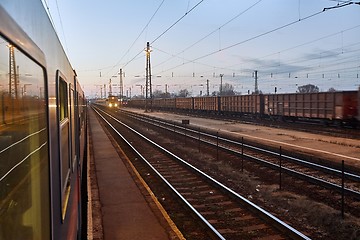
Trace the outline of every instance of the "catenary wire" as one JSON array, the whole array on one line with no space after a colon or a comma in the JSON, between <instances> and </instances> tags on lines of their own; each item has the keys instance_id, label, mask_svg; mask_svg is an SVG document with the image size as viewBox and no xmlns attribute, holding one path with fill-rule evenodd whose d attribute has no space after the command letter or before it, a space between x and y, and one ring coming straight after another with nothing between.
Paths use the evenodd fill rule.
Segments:
<instances>
[{"instance_id":1,"label":"catenary wire","mask_svg":"<svg viewBox=\"0 0 360 240\"><path fill-rule=\"evenodd\" d=\"M162 37L162 36L178 23L186 16L198 6L205 0L201 0L189 10L182 16L177 20L169 27L153 40L150 44L152 44ZM144 49L143 47L133 58L132 58L126 63L123 65L123 69L125 67L132 62L142 53L143 53Z\"/></svg>"},{"instance_id":2,"label":"catenary wire","mask_svg":"<svg viewBox=\"0 0 360 240\"><path fill-rule=\"evenodd\" d=\"M234 47L256 39L269 34L285 28L295 24L311 18L316 16L329 10L330 9L325 8L322 10L297 20L291 22L281 26L265 32L237 43L228 46L218 50L209 53L194 59L175 66L168 69L164 70L159 73L158 74L172 70L189 63L193 63L198 61L199 60L210 56L220 52L223 51L227 50Z\"/></svg>"},{"instance_id":3,"label":"catenary wire","mask_svg":"<svg viewBox=\"0 0 360 240\"><path fill-rule=\"evenodd\" d=\"M143 33L147 28L155 16L156 15L163 4L165 0L162 0L162 1L149 20L142 30L140 32L137 37L133 42L126 52L125 53L118 62L114 65L113 66L111 70L105 75L107 75L112 71L114 67L118 66L123 59L129 52L134 45ZM135 55L132 59L125 64L122 68L126 67L129 63L136 59L143 51L143 48L139 53Z\"/></svg>"},{"instance_id":4,"label":"catenary wire","mask_svg":"<svg viewBox=\"0 0 360 240\"><path fill-rule=\"evenodd\" d=\"M223 24L219 27L218 27L200 39L178 53L172 56L175 57L183 53L195 46L204 40L218 31L245 13L254 7L263 0L259 0L253 4L230 19ZM170 58L152 67L155 68L159 66L172 59L172 57L170 57Z\"/></svg>"},{"instance_id":5,"label":"catenary wire","mask_svg":"<svg viewBox=\"0 0 360 240\"><path fill-rule=\"evenodd\" d=\"M150 44L153 44L154 43L159 39L172 28L178 23L186 16L202 3L205 0L202 0L200 1L196 4L181 17L176 21L162 33L152 41L151 42Z\"/></svg>"}]
</instances>

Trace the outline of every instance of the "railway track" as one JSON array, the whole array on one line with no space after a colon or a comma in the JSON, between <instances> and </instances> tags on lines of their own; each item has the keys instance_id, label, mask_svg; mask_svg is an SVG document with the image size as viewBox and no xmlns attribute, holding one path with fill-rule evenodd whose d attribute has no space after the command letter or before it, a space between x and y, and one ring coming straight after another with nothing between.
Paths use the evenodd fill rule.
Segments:
<instances>
[{"instance_id":1,"label":"railway track","mask_svg":"<svg viewBox=\"0 0 360 240\"><path fill-rule=\"evenodd\" d=\"M167 112L187 115L200 118L219 120L224 121L222 120L234 121L239 123L263 126L293 130L295 129L299 131L325 135L332 136L356 139L360 139L360 133L359 129L349 126L340 126L330 125L330 126L320 122L298 121L288 121L280 120L277 118L268 118L264 119L254 118L254 116L247 116L245 115L241 117L237 115L223 114L213 114L201 113L185 111L170 111L165 109L161 109L161 111Z\"/></svg>"},{"instance_id":2,"label":"railway track","mask_svg":"<svg viewBox=\"0 0 360 240\"><path fill-rule=\"evenodd\" d=\"M143 174L148 177L156 174L157 178L162 180L173 193L186 207L207 230L208 237L215 239L255 239L259 238L278 239L309 239L306 236L259 207L218 181L191 165L187 162L125 124L113 117L98 110L96 111L117 134L126 134L126 138L122 136L123 140L136 152L137 158L143 160L138 162L146 163L146 168L152 170L152 172ZM193 239L199 239L199 234L192 230L187 237Z\"/></svg>"},{"instance_id":3,"label":"railway track","mask_svg":"<svg viewBox=\"0 0 360 240\"><path fill-rule=\"evenodd\" d=\"M239 149L239 143L235 141L226 139L222 142L222 138L218 136L199 132L199 129L194 131L183 125L177 126L172 122L165 122L161 120L151 118L146 120L147 123L155 124L158 129L165 129L167 135L175 133L181 135L180 142L188 141L187 145L196 149L201 144L202 151L207 152L213 151L213 155L226 152L226 156L222 155L219 159L228 159L224 164L232 165L233 171L241 170L242 173L245 164L246 170L255 173L268 185L278 184L279 190L290 191L302 196L306 196L316 202L321 203L336 209L343 219L346 213L359 218L359 175L353 172L348 172L337 169L330 166L325 166L296 158L292 156L287 156L276 151L263 150L258 147L249 146L241 143L241 149ZM207 169L215 175L221 175L215 170ZM232 181L225 174L222 181ZM234 150L233 147L225 146L234 144L237 145L238 150ZM236 179L231 188L237 189ZM215 154L213 148L217 149ZM254 168L252 162L256 164ZM335 219L340 217L336 215ZM212 140L206 139L211 137ZM193 140L185 140L189 138ZM248 196L252 197L252 193ZM243 191L239 188L238 191ZM260 172L258 168L261 168Z\"/></svg>"},{"instance_id":4,"label":"railway track","mask_svg":"<svg viewBox=\"0 0 360 240\"><path fill-rule=\"evenodd\" d=\"M280 147L278 151L265 149L248 144L244 144L244 141L236 141L198 130L191 129L183 126L178 126L167 121L156 119L133 113L125 112L135 120L145 122L156 126L161 129L165 129L193 140L193 145L200 144L207 145L230 154L234 158L233 162L237 162L241 159L240 167L243 171L243 161L252 162L271 169L278 173L279 179L279 187L282 188L282 179L284 174L330 190L332 193L327 193L331 197L323 200L329 204L331 201L336 202L336 207L341 209L343 215L345 210L357 216L358 210L357 203L360 199L360 176L353 172L348 172L343 169L338 169L328 166L318 164L296 157L283 154ZM346 195L347 201L343 202ZM336 199L341 196L341 200ZM302 181L297 184L303 184ZM338 194L334 196L333 193ZM125 114L124 110L122 113Z\"/></svg>"}]
</instances>

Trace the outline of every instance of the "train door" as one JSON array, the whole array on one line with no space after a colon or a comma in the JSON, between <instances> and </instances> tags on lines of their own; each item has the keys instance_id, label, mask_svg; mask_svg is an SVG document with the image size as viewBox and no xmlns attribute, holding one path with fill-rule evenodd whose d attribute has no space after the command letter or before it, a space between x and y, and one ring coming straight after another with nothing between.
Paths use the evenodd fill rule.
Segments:
<instances>
[{"instance_id":1,"label":"train door","mask_svg":"<svg viewBox=\"0 0 360 240\"><path fill-rule=\"evenodd\" d=\"M71 131L69 142L70 140L70 152L72 168L72 172L74 172L76 161L77 163L77 157L75 145L75 138L76 140L75 133L75 95L74 86L73 84L69 84L69 97L70 105L69 103L70 113L70 133Z\"/></svg>"},{"instance_id":2,"label":"train door","mask_svg":"<svg viewBox=\"0 0 360 240\"><path fill-rule=\"evenodd\" d=\"M75 104L74 115L75 131L76 135L75 140L75 153L77 162L78 166L80 165L80 161L81 157L80 152L80 139L81 137L80 124L79 101L79 94L76 88L75 93ZM75 77L75 81L76 83L76 79Z\"/></svg>"},{"instance_id":3,"label":"train door","mask_svg":"<svg viewBox=\"0 0 360 240\"><path fill-rule=\"evenodd\" d=\"M75 105L74 114L75 132L76 136L75 137L75 153L77 161L78 167L82 170L81 161L83 159L82 148L82 144L81 140L83 136L82 135L82 115L83 105L81 96L79 91L77 90L81 87L79 85L75 85ZM77 79L75 75L75 84L77 81Z\"/></svg>"},{"instance_id":4,"label":"train door","mask_svg":"<svg viewBox=\"0 0 360 240\"><path fill-rule=\"evenodd\" d=\"M58 95L58 120L59 134L60 154L59 158L60 162L60 171L61 201L62 221L64 221L67 207L68 200L70 195L70 186L71 158L71 145L70 136L71 132L70 128L69 109L69 94L70 90L66 81L62 74L58 71L57 83Z\"/></svg>"}]
</instances>

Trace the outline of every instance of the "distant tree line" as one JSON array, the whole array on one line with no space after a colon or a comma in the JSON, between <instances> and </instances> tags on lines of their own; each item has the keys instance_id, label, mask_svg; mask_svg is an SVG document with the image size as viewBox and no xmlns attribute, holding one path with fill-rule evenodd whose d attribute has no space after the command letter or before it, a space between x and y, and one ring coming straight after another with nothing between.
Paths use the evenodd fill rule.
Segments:
<instances>
[{"instance_id":1,"label":"distant tree line","mask_svg":"<svg viewBox=\"0 0 360 240\"><path fill-rule=\"evenodd\" d=\"M181 89L177 94L166 92L164 92L160 90L156 90L152 93L153 98L169 98L184 97L188 97L192 94L186 89ZM214 96L230 96L239 95L240 93L235 92L234 89L233 85L226 83L224 84L223 85L221 89L219 86L219 91L214 91L209 95ZM320 91L318 86L311 84L305 84L307 85L298 86L296 93L316 93ZM334 92L337 90L336 89L332 87L328 89L328 92ZM251 94L262 94L262 91L257 92L259 93L251 92ZM144 98L144 96L136 96L133 98ZM248 91L248 94L250 94L250 91Z\"/></svg>"},{"instance_id":2,"label":"distant tree line","mask_svg":"<svg viewBox=\"0 0 360 240\"><path fill-rule=\"evenodd\" d=\"M315 85L311 84L305 84L307 85L298 86L298 88L297 92L300 93L318 93L319 91L319 87ZM328 92L336 92L336 89L332 87L328 89Z\"/></svg>"}]
</instances>

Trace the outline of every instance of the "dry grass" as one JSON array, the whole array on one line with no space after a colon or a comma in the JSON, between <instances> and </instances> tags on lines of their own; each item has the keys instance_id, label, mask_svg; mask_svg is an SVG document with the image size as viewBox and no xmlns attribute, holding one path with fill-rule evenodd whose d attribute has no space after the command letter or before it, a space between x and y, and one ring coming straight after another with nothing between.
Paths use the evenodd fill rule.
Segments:
<instances>
[{"instance_id":1,"label":"dry grass","mask_svg":"<svg viewBox=\"0 0 360 240\"><path fill-rule=\"evenodd\" d=\"M174 142L169 137L165 144L170 144L176 149L187 153L183 158L239 193L241 195L245 197L269 211L281 219L287 221L294 227L314 239L339 239L360 240L360 219L347 215L342 220L340 212L326 205L311 200L304 196L289 192L283 191L279 191L278 185L269 185L260 181L258 177L252 173L236 169L225 161L217 160L213 155L197 150L195 145L191 148L187 146L182 140Z\"/></svg>"},{"instance_id":2,"label":"dry grass","mask_svg":"<svg viewBox=\"0 0 360 240\"><path fill-rule=\"evenodd\" d=\"M280 218L287 221L296 228L300 228L304 233L315 239L349 239L351 240L360 239L360 220L347 214L343 220L340 212L324 204L316 202L304 196L295 193L284 191L279 191L278 185L267 185L261 182L258 177L246 171L242 172L223 161L218 161L208 154L202 153L192 149L187 148L188 156L196 160L191 163L197 165L202 169L206 169L217 179L229 186L240 194L271 212Z\"/></svg>"}]
</instances>

